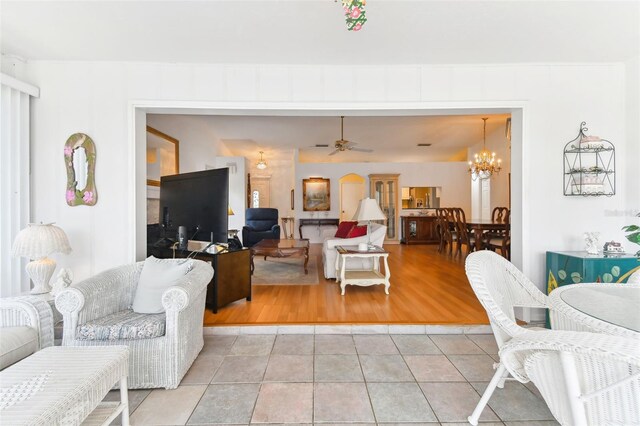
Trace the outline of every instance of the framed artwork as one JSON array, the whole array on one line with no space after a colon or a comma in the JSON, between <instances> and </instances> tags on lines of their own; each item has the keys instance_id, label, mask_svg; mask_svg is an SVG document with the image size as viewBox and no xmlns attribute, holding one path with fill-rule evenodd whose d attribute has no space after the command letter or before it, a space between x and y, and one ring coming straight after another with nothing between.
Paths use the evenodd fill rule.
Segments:
<instances>
[{"instance_id":1,"label":"framed artwork","mask_svg":"<svg viewBox=\"0 0 640 426\"><path fill-rule=\"evenodd\" d=\"M165 176L179 174L179 141L176 139L154 128L147 126L147 145L146 149L147 171L147 185L156 186L160 186L160 177Z\"/></svg>"},{"instance_id":2,"label":"framed artwork","mask_svg":"<svg viewBox=\"0 0 640 426\"><path fill-rule=\"evenodd\" d=\"M331 207L330 198L330 179L318 178L311 178L307 179L303 179L303 211L330 211Z\"/></svg>"}]
</instances>

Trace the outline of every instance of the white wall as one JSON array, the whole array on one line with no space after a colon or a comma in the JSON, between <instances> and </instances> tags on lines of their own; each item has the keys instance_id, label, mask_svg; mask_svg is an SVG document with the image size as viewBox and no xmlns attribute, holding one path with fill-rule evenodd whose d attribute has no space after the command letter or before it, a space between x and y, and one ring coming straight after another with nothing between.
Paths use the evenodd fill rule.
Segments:
<instances>
[{"instance_id":1,"label":"white wall","mask_svg":"<svg viewBox=\"0 0 640 426\"><path fill-rule=\"evenodd\" d=\"M340 198L339 179L352 172L366 178L365 192L368 197L370 185L368 175L384 173L400 173L399 180L399 192L403 186L442 186L441 207L461 207L469 215L471 195L468 180L467 164L460 162L451 162L447 163L298 163L296 169L295 204L296 209L295 214L296 219L304 218L317 217L340 218ZM327 212L304 212L302 204L302 179L313 177L330 178L331 211ZM314 231L304 235L313 241L320 241L322 235Z\"/></svg>"},{"instance_id":2,"label":"white wall","mask_svg":"<svg viewBox=\"0 0 640 426\"><path fill-rule=\"evenodd\" d=\"M621 227L627 219L605 212L639 204L640 195L627 190L637 169L637 148L638 134L627 135L637 117L627 113L627 105L637 104L626 91L626 85L637 88L637 68L618 64L383 66L332 66L226 65L35 61L28 64L26 79L41 88L41 97L32 103L32 145L33 221L55 221L67 231L74 249L73 255L57 259L61 266L72 267L77 278L84 278L106 268L132 261L131 237L135 176L128 167L134 161L129 143L133 117L140 118L129 106L129 101L145 99L175 101L226 102L280 109L315 106L329 109L399 107L410 108L523 105L523 181L518 185L519 172L512 171L513 200L524 203L522 237L526 256L521 260L514 251L515 261L542 289L544 281L544 254L546 250L582 250L582 233L587 230L600 231L604 239L622 239ZM586 120L593 133L609 138L616 145L618 194L610 198L563 197L562 192L562 148L565 142L574 137L581 120ZM96 178L99 200L95 207L68 207L64 200L65 174L60 152L66 138L76 132L85 132L93 138L97 147ZM296 181L297 197L302 188Z\"/></svg>"}]
</instances>

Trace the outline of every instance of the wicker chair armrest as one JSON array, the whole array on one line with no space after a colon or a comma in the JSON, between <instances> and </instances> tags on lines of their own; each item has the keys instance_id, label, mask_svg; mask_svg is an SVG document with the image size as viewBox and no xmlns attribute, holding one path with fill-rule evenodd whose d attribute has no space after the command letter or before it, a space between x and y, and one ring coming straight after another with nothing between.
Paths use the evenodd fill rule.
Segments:
<instances>
[{"instance_id":1,"label":"wicker chair armrest","mask_svg":"<svg viewBox=\"0 0 640 426\"><path fill-rule=\"evenodd\" d=\"M599 333L568 331L527 331L507 342L499 351L501 361L513 376L524 383L529 380L524 368L527 356L535 352L546 351L558 351L591 356L613 361L622 361L636 367L640 367L640 341L624 337L608 335Z\"/></svg>"},{"instance_id":2,"label":"wicker chair armrest","mask_svg":"<svg viewBox=\"0 0 640 426\"><path fill-rule=\"evenodd\" d=\"M49 303L35 296L22 296L20 297L8 298L0 299L0 327L28 326L33 328L37 331L39 342L38 350L53 345L54 338L53 321L53 313Z\"/></svg>"},{"instance_id":3,"label":"wicker chair armrest","mask_svg":"<svg viewBox=\"0 0 640 426\"><path fill-rule=\"evenodd\" d=\"M175 285L165 290L162 296L162 303L164 308L168 315L172 312L178 312L182 311L192 304L195 300L207 287L213 276L213 269L209 263L198 260L194 260L193 269L187 274Z\"/></svg>"}]
</instances>

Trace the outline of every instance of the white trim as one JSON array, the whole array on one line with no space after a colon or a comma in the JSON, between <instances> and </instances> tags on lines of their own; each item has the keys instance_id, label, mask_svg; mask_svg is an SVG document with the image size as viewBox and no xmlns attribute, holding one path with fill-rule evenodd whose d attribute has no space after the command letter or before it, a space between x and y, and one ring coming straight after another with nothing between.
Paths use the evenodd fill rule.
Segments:
<instances>
[{"instance_id":1,"label":"white trim","mask_svg":"<svg viewBox=\"0 0 640 426\"><path fill-rule=\"evenodd\" d=\"M135 202L130 204L130 217L136 219L129 222L133 228L130 233L129 250L131 262L142 260L139 253L136 258L137 249L141 251L137 244L138 221L136 203L136 194L140 191L146 191L146 181L137 181L135 164L140 160L136 157L135 134L137 112L163 114L265 115L302 116L317 115L340 116L342 111L349 111L350 115L369 115L401 116L419 113L425 115L471 114L486 112L489 108L495 112L515 113L517 119L521 117L521 133L512 135L512 141L522 140L520 155L516 158L512 155L512 169L514 163L520 170L520 182L514 181L512 172L512 188L519 188L521 203L521 214L513 218L512 224L520 233L512 234L512 247L516 247L515 253L521 253L513 262L528 275L530 249L524 243L528 238L527 232L529 220L529 210L528 199L525 195L524 189L528 180L524 161L526 157L528 140L525 130L528 126L528 101L456 101L434 102L321 102L228 102L149 100L130 100L129 105L131 119L129 137L131 160L129 174L135 184L129 197ZM518 199L512 190L512 201Z\"/></svg>"},{"instance_id":2,"label":"white trim","mask_svg":"<svg viewBox=\"0 0 640 426\"><path fill-rule=\"evenodd\" d=\"M27 94L33 97L39 98L40 93L40 89L35 86L17 79L4 73L0 73L0 84L5 85L19 91Z\"/></svg>"}]
</instances>

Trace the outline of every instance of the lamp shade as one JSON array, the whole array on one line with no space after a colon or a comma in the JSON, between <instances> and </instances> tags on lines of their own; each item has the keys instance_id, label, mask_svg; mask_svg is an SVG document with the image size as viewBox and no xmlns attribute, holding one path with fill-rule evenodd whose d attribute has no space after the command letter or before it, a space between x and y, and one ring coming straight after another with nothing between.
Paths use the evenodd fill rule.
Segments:
<instances>
[{"instance_id":1,"label":"lamp shade","mask_svg":"<svg viewBox=\"0 0 640 426\"><path fill-rule=\"evenodd\" d=\"M231 215L235 215L235 214L231 207L230 206L229 204L228 207L228 213L229 217Z\"/></svg>"},{"instance_id":2,"label":"lamp shade","mask_svg":"<svg viewBox=\"0 0 640 426\"><path fill-rule=\"evenodd\" d=\"M387 218L382 211L379 206L376 200L369 198L365 198L361 200L353 219L358 221L381 220L386 220Z\"/></svg>"},{"instance_id":3,"label":"lamp shade","mask_svg":"<svg viewBox=\"0 0 640 426\"><path fill-rule=\"evenodd\" d=\"M52 224L30 224L18 233L12 247L12 253L14 257L27 257L31 259L38 259L46 257L53 253L60 252L66 254L71 253L71 248L67 237L64 231L60 228Z\"/></svg>"}]
</instances>

